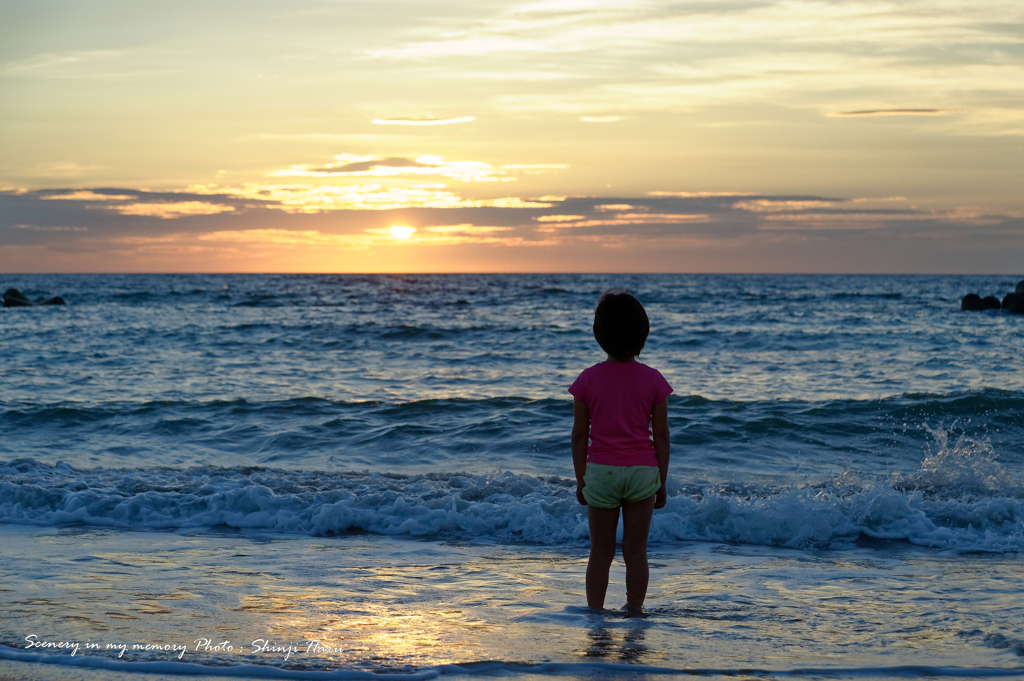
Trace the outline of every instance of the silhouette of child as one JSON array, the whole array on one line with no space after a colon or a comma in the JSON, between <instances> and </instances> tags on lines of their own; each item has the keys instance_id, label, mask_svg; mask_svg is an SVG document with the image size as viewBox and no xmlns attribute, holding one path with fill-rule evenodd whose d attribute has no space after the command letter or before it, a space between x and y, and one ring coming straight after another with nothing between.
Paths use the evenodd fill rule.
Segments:
<instances>
[{"instance_id":1,"label":"silhouette of child","mask_svg":"<svg viewBox=\"0 0 1024 681\"><path fill-rule=\"evenodd\" d=\"M641 302L620 288L604 292L597 305L593 328L595 338L609 358L584 370L568 390L574 397L574 419L571 441L579 504L587 505L591 545L586 577L586 594L589 608L603 609L611 565L616 549L616 532L621 507L623 520L622 556L626 566L627 610L641 613L649 581L647 541L654 508L665 507L670 445L667 417L667 397L673 390L658 371L636 361L649 334L650 322Z\"/></svg>"}]
</instances>

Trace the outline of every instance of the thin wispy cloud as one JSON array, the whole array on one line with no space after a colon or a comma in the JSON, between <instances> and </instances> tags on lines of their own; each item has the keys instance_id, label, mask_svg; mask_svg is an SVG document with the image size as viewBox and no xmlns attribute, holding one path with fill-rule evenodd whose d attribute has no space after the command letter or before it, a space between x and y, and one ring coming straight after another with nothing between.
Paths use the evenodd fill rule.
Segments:
<instances>
[{"instance_id":1,"label":"thin wispy cloud","mask_svg":"<svg viewBox=\"0 0 1024 681\"><path fill-rule=\"evenodd\" d=\"M163 219L171 219L190 216L209 215L236 211L234 206L198 201L181 201L179 202L138 203L115 204L109 207L114 211L122 215L135 216L151 216Z\"/></svg>"},{"instance_id":2,"label":"thin wispy cloud","mask_svg":"<svg viewBox=\"0 0 1024 681\"><path fill-rule=\"evenodd\" d=\"M543 215L532 218L535 220L542 223L561 222L574 222L584 220L586 216L582 215Z\"/></svg>"},{"instance_id":3,"label":"thin wispy cloud","mask_svg":"<svg viewBox=\"0 0 1024 681\"><path fill-rule=\"evenodd\" d=\"M732 207L742 210L764 213L791 212L797 210L802 210L826 208L831 208L837 205L836 200L821 200L817 199L801 200L760 199L741 201L736 202Z\"/></svg>"},{"instance_id":4,"label":"thin wispy cloud","mask_svg":"<svg viewBox=\"0 0 1024 681\"><path fill-rule=\"evenodd\" d=\"M446 72L461 73L465 61L505 64L512 59L516 70L557 53L560 73L581 79L580 86L536 94L527 92L504 94L492 101L501 110L524 113L541 112L574 114L587 122L612 122L588 112L602 107L635 115L666 110L696 110L760 99L829 116L940 115L965 111L956 124L963 132L1017 134L1021 118L997 110L1003 106L988 93L1006 91L1009 84L1024 82L1024 66L1011 55L1020 38L1012 27L1024 23L1024 5L1001 2L955 11L919 0L894 5L878 0L842 4L825 0L716 5L692 1L666 5L652 1L625 4L605 3L529 3L514 5L484 18L447 17L452 28L433 40L414 40L368 50L366 55L379 60L444 63ZM873 92L875 101L905 96L909 88L930 95L933 106L888 108L863 106L864 94Z\"/></svg>"},{"instance_id":5,"label":"thin wispy cloud","mask_svg":"<svg viewBox=\"0 0 1024 681\"><path fill-rule=\"evenodd\" d=\"M479 161L448 161L439 156L425 155L416 158L398 157L376 157L347 154L335 155L335 162L322 165L302 164L269 173L269 177L294 177L319 178L345 176L352 177L362 177L395 178L403 176L413 177L436 176L464 182L493 182L505 179L505 172L494 168L491 164Z\"/></svg>"},{"instance_id":6,"label":"thin wispy cloud","mask_svg":"<svg viewBox=\"0 0 1024 681\"><path fill-rule=\"evenodd\" d=\"M447 160L437 155L422 155L415 158L403 157L378 157L349 154L339 154L334 157L334 162L325 164L300 164L268 173L268 177L325 178L371 177L395 180L434 177L465 183L494 182L515 182L517 174L532 175L557 172L568 168L568 164L558 163L538 163L506 164L498 168L486 162L469 160Z\"/></svg>"},{"instance_id":7,"label":"thin wispy cloud","mask_svg":"<svg viewBox=\"0 0 1024 681\"><path fill-rule=\"evenodd\" d=\"M454 225L443 225L429 226L424 229L425 232L436 234L462 234L466 235L473 234L491 234L497 232L513 231L514 227L504 226L477 225L470 223L462 223Z\"/></svg>"},{"instance_id":8,"label":"thin wispy cloud","mask_svg":"<svg viewBox=\"0 0 1024 681\"><path fill-rule=\"evenodd\" d=\"M87 227L76 226L72 227L68 226L46 226L19 224L14 224L11 228L16 229L28 230L42 232L85 232L89 231Z\"/></svg>"},{"instance_id":9,"label":"thin wispy cloud","mask_svg":"<svg viewBox=\"0 0 1024 681\"><path fill-rule=\"evenodd\" d=\"M960 109L909 108L894 108L890 109L873 109L835 112L827 114L832 117L861 117L884 116L930 116L943 115L960 112Z\"/></svg>"},{"instance_id":10,"label":"thin wispy cloud","mask_svg":"<svg viewBox=\"0 0 1024 681\"><path fill-rule=\"evenodd\" d=\"M0 76L15 76L24 75L28 76L57 75L65 73L72 67L87 65L91 62L112 59L123 55L123 51L115 50L93 50L89 51L76 51L57 53L42 53L26 59L11 61L0 65Z\"/></svg>"},{"instance_id":11,"label":"thin wispy cloud","mask_svg":"<svg viewBox=\"0 0 1024 681\"><path fill-rule=\"evenodd\" d=\"M82 177L101 168L95 164L84 164L72 161L56 161L58 162L40 163L35 164L31 167L20 172L21 176L29 178L49 179L61 181Z\"/></svg>"},{"instance_id":12,"label":"thin wispy cloud","mask_svg":"<svg viewBox=\"0 0 1024 681\"><path fill-rule=\"evenodd\" d=\"M376 125L422 126L435 126L474 122L475 116L463 116L447 118L419 117L373 118L372 123Z\"/></svg>"},{"instance_id":13,"label":"thin wispy cloud","mask_svg":"<svg viewBox=\"0 0 1024 681\"><path fill-rule=\"evenodd\" d=\"M386 137L382 134L366 133L259 133L250 137L266 140L298 140L302 141L306 140L317 141L339 141L348 142L352 140L377 140Z\"/></svg>"},{"instance_id":14,"label":"thin wispy cloud","mask_svg":"<svg viewBox=\"0 0 1024 681\"><path fill-rule=\"evenodd\" d=\"M749 192L717 192L701 191L693 192L681 191L677 192L667 191L652 191L647 194L653 197L701 198L735 197L752 196L753 194Z\"/></svg>"},{"instance_id":15,"label":"thin wispy cloud","mask_svg":"<svg viewBox=\"0 0 1024 681\"><path fill-rule=\"evenodd\" d=\"M60 191L52 193L44 192L40 192L40 199L45 200L93 201L128 201L136 197L132 194L121 194L105 192L99 192L87 189L82 190Z\"/></svg>"}]
</instances>

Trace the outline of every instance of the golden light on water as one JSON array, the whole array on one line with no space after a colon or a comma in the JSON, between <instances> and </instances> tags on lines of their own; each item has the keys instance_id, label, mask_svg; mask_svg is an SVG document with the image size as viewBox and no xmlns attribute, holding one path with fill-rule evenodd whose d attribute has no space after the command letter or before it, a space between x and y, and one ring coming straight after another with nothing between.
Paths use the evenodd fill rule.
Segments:
<instances>
[{"instance_id":1,"label":"golden light on water","mask_svg":"<svg viewBox=\"0 0 1024 681\"><path fill-rule=\"evenodd\" d=\"M412 227L396 225L397 226L391 226L389 231L396 239L408 239L415 233L416 229Z\"/></svg>"}]
</instances>

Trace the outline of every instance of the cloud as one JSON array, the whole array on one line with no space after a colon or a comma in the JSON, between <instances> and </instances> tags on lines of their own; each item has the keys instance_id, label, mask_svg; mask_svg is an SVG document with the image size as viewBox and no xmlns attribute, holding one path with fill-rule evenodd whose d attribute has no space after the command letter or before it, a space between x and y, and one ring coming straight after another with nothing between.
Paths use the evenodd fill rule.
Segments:
<instances>
[{"instance_id":1,"label":"cloud","mask_svg":"<svg viewBox=\"0 0 1024 681\"><path fill-rule=\"evenodd\" d=\"M424 155L414 159L399 157L378 157L341 154L334 157L339 162L322 165L301 164L269 173L269 177L293 177L316 178L344 176L365 176L387 178L395 178L403 176L439 176L462 182L493 182L509 179L504 171L495 169L488 163L477 161L446 161L441 156Z\"/></svg>"},{"instance_id":2,"label":"cloud","mask_svg":"<svg viewBox=\"0 0 1024 681\"><path fill-rule=\"evenodd\" d=\"M995 0L954 7L920 0L841 2L826 0L710 3L694 0L671 3L640 0L628 3L574 2L508 4L443 17L445 29L425 38L421 31L359 53L370 59L409 63L448 74L488 72L532 72L555 62L559 77L579 81L574 86L534 91L507 91L489 100L505 112L546 112L574 115L588 122L609 122L624 115L705 111L718 106L741 106L734 113L759 110L752 103L834 117L889 116L948 116L945 127L970 134L1024 134L1017 83L1024 82L1024 65L1015 52L1020 40L1016 27L1024 23L1024 5ZM928 107L877 107L874 103L898 101L927 95Z\"/></svg>"},{"instance_id":3,"label":"cloud","mask_svg":"<svg viewBox=\"0 0 1024 681\"><path fill-rule=\"evenodd\" d=\"M342 185L278 184L248 183L240 187L213 185L192 186L188 191L198 195L206 193L230 199L243 206L247 201L256 202L261 207L291 213L318 213L351 210L393 210L407 208L444 208L449 209L483 207L523 208L546 208L552 206L551 197L536 199L523 199L519 197L507 197L473 200L464 198L440 184L423 184L397 187L379 184Z\"/></svg>"},{"instance_id":4,"label":"cloud","mask_svg":"<svg viewBox=\"0 0 1024 681\"><path fill-rule=\"evenodd\" d=\"M44 200L61 200L84 201L117 201L130 200L136 198L136 195L122 194L118 194L107 192L99 192L87 189L75 190L64 193L41 193L40 198Z\"/></svg>"},{"instance_id":5,"label":"cloud","mask_svg":"<svg viewBox=\"0 0 1024 681\"><path fill-rule=\"evenodd\" d=\"M314 230L260 229L209 232L198 237L199 241L208 242L239 243L284 246L322 246L343 248L366 249L381 240L368 235L360 234L329 234Z\"/></svg>"},{"instance_id":6,"label":"cloud","mask_svg":"<svg viewBox=\"0 0 1024 681\"><path fill-rule=\"evenodd\" d=\"M163 219L171 219L183 217L215 214L234 211L235 207L227 205L198 201L183 201L179 202L141 203L116 204L109 207L120 215L138 216L151 216Z\"/></svg>"},{"instance_id":7,"label":"cloud","mask_svg":"<svg viewBox=\"0 0 1024 681\"><path fill-rule=\"evenodd\" d=\"M27 75L36 76L49 74L56 75L67 73L69 67L77 66L89 62L108 59L120 56L124 53L116 50L93 50L91 51L75 51L59 53L43 53L23 60L8 62L0 66L0 76L10 76Z\"/></svg>"},{"instance_id":8,"label":"cloud","mask_svg":"<svg viewBox=\"0 0 1024 681\"><path fill-rule=\"evenodd\" d=\"M555 170L569 168L568 164L561 163L557 164L506 164L502 166L503 169L532 171Z\"/></svg>"},{"instance_id":9,"label":"cloud","mask_svg":"<svg viewBox=\"0 0 1024 681\"><path fill-rule=\"evenodd\" d=\"M583 116L579 119L584 122L593 123L607 123L619 121L623 118L619 116Z\"/></svg>"},{"instance_id":10,"label":"cloud","mask_svg":"<svg viewBox=\"0 0 1024 681\"><path fill-rule=\"evenodd\" d=\"M64 180L81 177L101 168L100 166L83 164L70 161L59 161L47 163L37 163L32 167L21 172L20 176L31 178L40 178Z\"/></svg>"},{"instance_id":11,"label":"cloud","mask_svg":"<svg viewBox=\"0 0 1024 681\"><path fill-rule=\"evenodd\" d=\"M423 126L433 126L466 123L476 120L474 116L461 116L463 117L439 118L429 117L387 118L376 118L372 120L372 124L381 125Z\"/></svg>"},{"instance_id":12,"label":"cloud","mask_svg":"<svg viewBox=\"0 0 1024 681\"><path fill-rule=\"evenodd\" d=\"M416 185L405 187L388 187L381 184L337 185L281 184L247 183L240 187L209 187L211 193L223 194L242 200L253 200L262 202L270 208L290 213L315 213L345 210L389 210L412 207L453 208L469 205L462 197L440 185Z\"/></svg>"},{"instance_id":13,"label":"cloud","mask_svg":"<svg viewBox=\"0 0 1024 681\"><path fill-rule=\"evenodd\" d=\"M508 171L517 171L527 175L547 173L568 168L568 164L560 163L525 164L505 164L499 169L486 162L469 160L451 161L435 155L422 155L414 159L406 157L382 157L341 154L334 157L335 163L319 164L299 164L269 173L269 177L325 178L334 177L370 177L400 179L404 177L442 177L461 182L509 182L517 179Z\"/></svg>"},{"instance_id":14,"label":"cloud","mask_svg":"<svg viewBox=\"0 0 1024 681\"><path fill-rule=\"evenodd\" d=\"M257 139L278 140L302 140L325 141L336 141L365 140L376 140L386 138L388 135L367 133L261 133L248 136L248 137Z\"/></svg>"},{"instance_id":15,"label":"cloud","mask_svg":"<svg viewBox=\"0 0 1024 681\"><path fill-rule=\"evenodd\" d=\"M642 225L677 225L687 223L707 223L711 221L709 214L693 213L695 214L655 213L643 212L641 213L620 213L611 218L603 217L569 222L557 221L539 229L539 231L552 232L559 230L593 227L627 226Z\"/></svg>"},{"instance_id":16,"label":"cloud","mask_svg":"<svg viewBox=\"0 0 1024 681\"><path fill-rule=\"evenodd\" d=\"M239 206L222 192L213 192L210 198L203 197L200 192L191 191L177 192L150 192L139 190L96 188L90 189L56 190L40 190L34 193L41 201L53 201L82 203L87 210L110 212L128 216L145 216L166 219L234 212Z\"/></svg>"},{"instance_id":17,"label":"cloud","mask_svg":"<svg viewBox=\"0 0 1024 681\"><path fill-rule=\"evenodd\" d=\"M792 200L770 199L759 199L755 200L739 201L732 205L737 209L761 213L766 212L776 212L802 210L817 208L832 208L837 202L833 200Z\"/></svg>"},{"instance_id":18,"label":"cloud","mask_svg":"<svg viewBox=\"0 0 1024 681\"><path fill-rule=\"evenodd\" d=\"M495 232L510 231L514 228L506 226L487 226L475 225L471 223L462 223L464 224L434 226L426 227L425 231L429 233L458 234L487 234Z\"/></svg>"},{"instance_id":19,"label":"cloud","mask_svg":"<svg viewBox=\"0 0 1024 681\"><path fill-rule=\"evenodd\" d=\"M558 71L544 70L529 70L517 71L501 70L497 68L489 71L452 71L445 74L447 79L470 80L480 80L492 82L511 81L518 81L530 83L540 83L552 81L561 81L578 78L577 74Z\"/></svg>"},{"instance_id":20,"label":"cloud","mask_svg":"<svg viewBox=\"0 0 1024 681\"><path fill-rule=\"evenodd\" d=\"M374 170L390 168L434 168L438 166L406 158L398 157L389 157L372 160L349 161L338 165L331 165L316 169L317 171L332 174L357 173L367 173ZM344 160L351 157L339 156L335 159Z\"/></svg>"},{"instance_id":21,"label":"cloud","mask_svg":"<svg viewBox=\"0 0 1024 681\"><path fill-rule=\"evenodd\" d=\"M397 242L390 227L368 228L359 234L332 234L317 230L256 229L212 232L200 235L198 239L203 242L212 242L274 246L289 248L315 247L348 250L368 250L375 247L394 246ZM496 234L513 230L513 227L466 224L428 226L421 232L415 231L408 240L400 240L410 245L423 246L447 246L472 244L525 245L531 242L551 244L553 242L542 240L528 240L521 236L504 237Z\"/></svg>"},{"instance_id":22,"label":"cloud","mask_svg":"<svg viewBox=\"0 0 1024 681\"><path fill-rule=\"evenodd\" d=\"M368 57L379 59L422 59L524 53L567 53L593 51L611 54L627 51L647 58L683 47L725 44L760 45L773 44L786 51L820 47L831 49L847 43L905 47L927 44L940 34L950 45L1002 34L1004 43L1012 44L1012 30L992 24L984 12L967 10L956 12L911 0L898 7L878 2L838 3L822 0L802 2L724 3L683 2L668 6L654 0L626 3L576 3L553 10L547 3L530 3L507 7L486 18L449 16L449 29L436 39L412 41L364 51Z\"/></svg>"},{"instance_id":23,"label":"cloud","mask_svg":"<svg viewBox=\"0 0 1024 681\"><path fill-rule=\"evenodd\" d=\"M73 226L75 227L65 226L44 226L20 224L16 224L11 226L16 229L22 229L43 232L84 232L88 231L88 227Z\"/></svg>"},{"instance_id":24,"label":"cloud","mask_svg":"<svg viewBox=\"0 0 1024 681\"><path fill-rule=\"evenodd\" d=\"M544 223L545 222L568 222L582 220L586 217L582 215L546 215L534 217L534 220Z\"/></svg>"},{"instance_id":25,"label":"cloud","mask_svg":"<svg viewBox=\"0 0 1024 681\"><path fill-rule=\"evenodd\" d=\"M753 196L753 193L735 192L692 192L650 191L647 195L656 197L702 198L733 197Z\"/></svg>"},{"instance_id":26,"label":"cloud","mask_svg":"<svg viewBox=\"0 0 1024 681\"><path fill-rule=\"evenodd\" d=\"M62 253L93 254L109 265L89 264L98 269L160 270L202 261L209 271L341 269L359 271L415 268L449 255L466 268L493 248L503 249L486 269L501 270L514 262L517 270L557 269L626 267L636 270L690 271L711 269L770 271L806 268L793 254L847 253L854 243L865 253L917 253L924 249L988 248L992 268L1005 266L1007 258L1020 256L1024 217L1018 213L968 206L944 209L916 208L896 196L862 200L808 195L740 195L734 192L690 192L685 195L601 197L545 197L544 201L522 197L470 200L441 189L420 188L426 194L413 201L377 184L353 187L256 185L242 191L208 186L177 192L153 192L119 188L0 191L0 264L23 269L38 260L40 269L57 269ZM397 224L416 229L410 239L398 242L389 230ZM865 271L873 267L863 254L858 260L834 260ZM619 266L599 254L617 253ZM68 267L85 267L81 258L68 261ZM533 255L517 256L522 248Z\"/></svg>"},{"instance_id":27,"label":"cloud","mask_svg":"<svg viewBox=\"0 0 1024 681\"><path fill-rule=\"evenodd\" d=\"M963 111L959 109L910 108L896 108L892 109L876 109L834 112L826 115L832 117L859 117L882 116L926 116L945 115L951 113L957 113Z\"/></svg>"}]
</instances>

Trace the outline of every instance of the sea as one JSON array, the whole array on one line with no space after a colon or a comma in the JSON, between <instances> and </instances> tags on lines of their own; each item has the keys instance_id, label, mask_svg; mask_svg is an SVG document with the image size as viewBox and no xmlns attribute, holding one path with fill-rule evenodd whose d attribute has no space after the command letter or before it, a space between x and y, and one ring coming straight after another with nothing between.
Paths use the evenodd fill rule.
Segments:
<instances>
[{"instance_id":1,"label":"sea","mask_svg":"<svg viewBox=\"0 0 1024 681\"><path fill-rule=\"evenodd\" d=\"M1024 314L959 311L965 293L1004 296L1021 276L655 275L0 275L0 289L17 288L33 300L61 295L68 305L0 309L0 680L220 678L327 679L773 677L829 678L1024 677ZM672 448L666 507L655 512L650 537L651 582L643 615L626 613L622 560L613 563L607 610L587 609L583 583L589 544L586 508L576 502L569 439L573 409L568 387L582 369L606 359L592 336L593 310L603 290L627 288L647 306L652 332L639 360L658 369L675 389L668 401Z\"/></svg>"}]
</instances>

